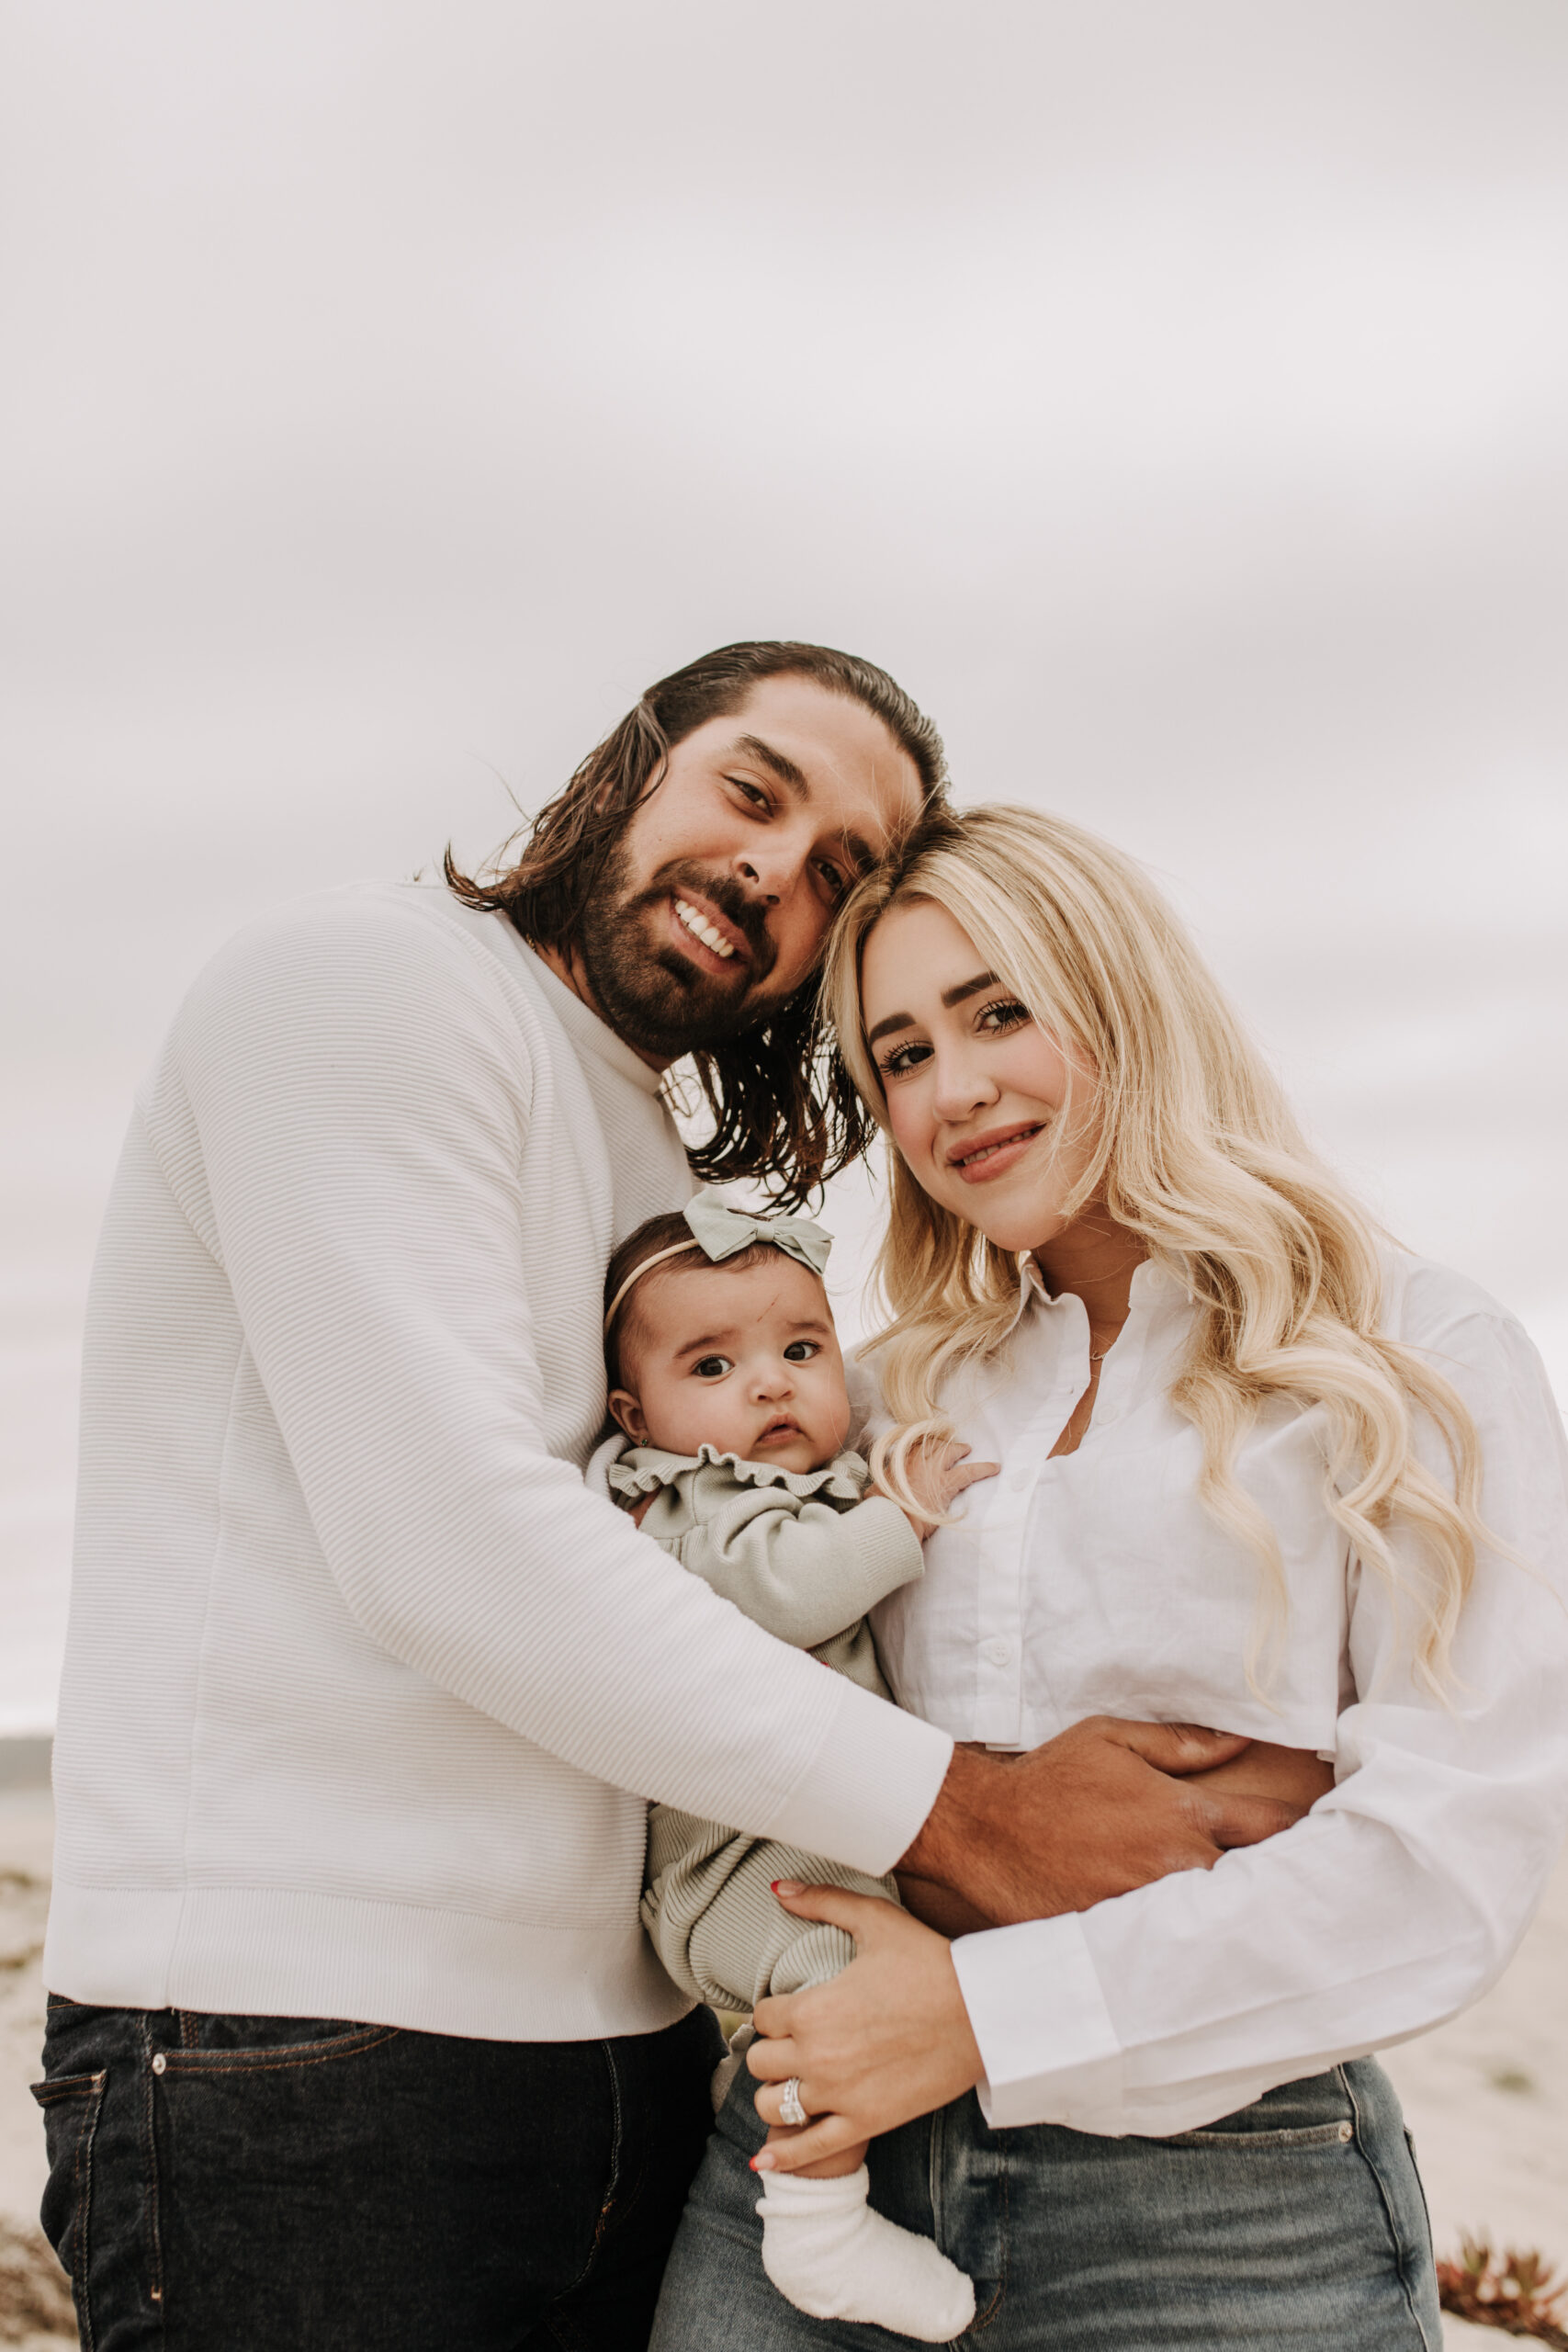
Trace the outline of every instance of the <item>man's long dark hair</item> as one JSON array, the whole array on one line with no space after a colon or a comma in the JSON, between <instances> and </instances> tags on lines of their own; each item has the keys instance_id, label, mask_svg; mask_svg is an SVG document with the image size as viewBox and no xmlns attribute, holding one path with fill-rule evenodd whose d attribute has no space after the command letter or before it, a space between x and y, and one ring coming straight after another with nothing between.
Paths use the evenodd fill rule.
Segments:
<instances>
[{"instance_id":1,"label":"man's long dark hair","mask_svg":"<svg viewBox=\"0 0 1568 2352\"><path fill-rule=\"evenodd\" d=\"M797 674L859 703L880 718L917 769L926 807L942 797L947 780L943 747L934 726L886 673L865 661L828 648L786 640L727 645L655 684L580 765L562 792L499 854L489 876L475 879L458 872L448 847L443 865L447 885L469 907L502 911L530 944L572 952L583 910L627 823L661 780L668 752L707 721L737 711L759 681ZM692 1057L715 1127L711 1137L688 1151L694 1171L706 1182L753 1179L775 1188L781 1206L797 1206L864 1151L874 1131L837 1052L820 1026L815 976L744 1035L696 1051Z\"/></svg>"}]
</instances>

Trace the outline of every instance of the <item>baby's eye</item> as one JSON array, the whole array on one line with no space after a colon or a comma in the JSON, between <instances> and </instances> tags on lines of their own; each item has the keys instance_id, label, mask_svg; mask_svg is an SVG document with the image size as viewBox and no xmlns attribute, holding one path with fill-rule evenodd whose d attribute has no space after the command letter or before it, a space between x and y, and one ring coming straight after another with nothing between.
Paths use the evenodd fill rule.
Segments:
<instances>
[{"instance_id":1,"label":"baby's eye","mask_svg":"<svg viewBox=\"0 0 1568 2352\"><path fill-rule=\"evenodd\" d=\"M783 1352L785 1361L794 1363L804 1363L821 1352L821 1343L803 1340L787 1344Z\"/></svg>"},{"instance_id":2,"label":"baby's eye","mask_svg":"<svg viewBox=\"0 0 1568 2352\"><path fill-rule=\"evenodd\" d=\"M692 1367L693 1374L700 1379L711 1381L720 1379L734 1368L729 1359L716 1354L704 1357L696 1362Z\"/></svg>"}]
</instances>

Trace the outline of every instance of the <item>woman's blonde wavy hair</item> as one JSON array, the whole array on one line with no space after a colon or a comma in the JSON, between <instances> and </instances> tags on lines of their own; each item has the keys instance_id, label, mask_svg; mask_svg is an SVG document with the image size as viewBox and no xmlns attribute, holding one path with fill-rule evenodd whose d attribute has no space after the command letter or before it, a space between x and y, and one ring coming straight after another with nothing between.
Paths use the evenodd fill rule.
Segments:
<instances>
[{"instance_id":1,"label":"woman's blonde wavy hair","mask_svg":"<svg viewBox=\"0 0 1568 2352\"><path fill-rule=\"evenodd\" d=\"M1322 1408L1327 1429L1325 1504L1364 1562L1385 1576L1415 1611L1417 1673L1440 1695L1455 1627L1485 1531L1478 1516L1479 1457L1473 1421L1451 1386L1416 1354L1381 1331L1380 1230L1308 1148L1280 1088L1172 910L1132 861L1077 825L1025 808L994 806L928 815L887 863L856 887L834 929L822 997L850 1073L886 1131L886 1098L863 1032L860 977L864 940L893 906L928 900L945 910L1032 1016L1095 1072L1089 1161L1066 1206L1068 1216L1097 1202L1180 1283L1199 1310L1191 1346L1170 1393L1203 1441L1201 1494L1216 1520L1258 1553L1272 1589L1247 1663L1256 1688L1259 1657L1276 1657L1283 1629L1284 1566L1275 1529L1233 1475L1237 1442L1270 1398ZM949 1430L937 1401L953 1374L998 1349L1016 1318L1018 1261L920 1189L890 1140L891 1216L876 1272L892 1319L874 1340L886 1406L902 1428L878 1464L897 1488L910 1444ZM1415 1435L1423 1417L1441 1433L1452 1476L1445 1482L1418 1458ZM1397 1521L1417 1536L1418 1582L1401 1565L1388 1536Z\"/></svg>"}]
</instances>

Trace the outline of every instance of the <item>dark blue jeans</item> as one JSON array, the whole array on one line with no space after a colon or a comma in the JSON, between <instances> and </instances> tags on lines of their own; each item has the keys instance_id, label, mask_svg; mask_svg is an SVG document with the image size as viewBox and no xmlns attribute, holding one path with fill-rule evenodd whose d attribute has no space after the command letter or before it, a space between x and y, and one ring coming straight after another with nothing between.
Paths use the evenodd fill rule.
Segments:
<instances>
[{"instance_id":1,"label":"dark blue jeans","mask_svg":"<svg viewBox=\"0 0 1568 2352\"><path fill-rule=\"evenodd\" d=\"M51 1999L41 2085L51 2170L40 2218L73 2283L82 2346L100 2352L482 2352L557 2346L563 2352L644 2352L669 2246L712 2122L707 2083L722 2047L712 2015L700 2009L663 2033L592 2042L513 2044L457 2039L344 2021L97 2009Z\"/></svg>"}]
</instances>

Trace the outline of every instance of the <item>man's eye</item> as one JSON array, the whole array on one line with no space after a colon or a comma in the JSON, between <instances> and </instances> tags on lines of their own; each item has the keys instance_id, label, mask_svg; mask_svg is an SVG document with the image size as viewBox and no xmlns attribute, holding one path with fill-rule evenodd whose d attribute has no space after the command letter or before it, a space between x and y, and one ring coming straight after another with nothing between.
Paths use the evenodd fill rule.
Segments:
<instances>
[{"instance_id":1,"label":"man's eye","mask_svg":"<svg viewBox=\"0 0 1568 2352\"><path fill-rule=\"evenodd\" d=\"M720 1355L710 1355L696 1362L692 1368L694 1376L705 1380L716 1380L726 1375L733 1367L729 1360Z\"/></svg>"},{"instance_id":2,"label":"man's eye","mask_svg":"<svg viewBox=\"0 0 1568 2352\"><path fill-rule=\"evenodd\" d=\"M931 1048L927 1045L914 1043L893 1049L879 1061L878 1068L885 1080L907 1075L930 1056Z\"/></svg>"},{"instance_id":3,"label":"man's eye","mask_svg":"<svg viewBox=\"0 0 1568 2352\"><path fill-rule=\"evenodd\" d=\"M822 1351L820 1343L804 1340L790 1343L784 1350L784 1361L794 1363L802 1363L809 1361Z\"/></svg>"},{"instance_id":4,"label":"man's eye","mask_svg":"<svg viewBox=\"0 0 1568 2352\"><path fill-rule=\"evenodd\" d=\"M725 779L743 795L754 808L761 811L769 810L772 804L766 792L747 779L733 775Z\"/></svg>"},{"instance_id":5,"label":"man's eye","mask_svg":"<svg viewBox=\"0 0 1568 2352\"><path fill-rule=\"evenodd\" d=\"M849 877L841 868L829 860L818 860L818 870L835 900L842 899L849 888Z\"/></svg>"}]
</instances>

